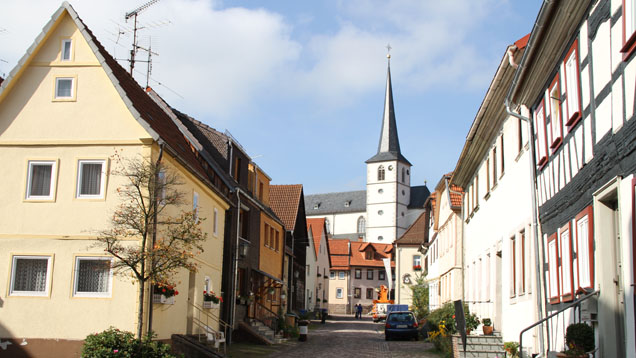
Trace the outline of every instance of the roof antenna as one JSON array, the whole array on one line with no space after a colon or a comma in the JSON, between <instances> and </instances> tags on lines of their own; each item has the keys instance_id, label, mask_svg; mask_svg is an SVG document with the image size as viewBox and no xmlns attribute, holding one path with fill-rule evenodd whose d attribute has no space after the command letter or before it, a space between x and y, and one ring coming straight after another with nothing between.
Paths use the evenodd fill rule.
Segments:
<instances>
[{"instance_id":1,"label":"roof antenna","mask_svg":"<svg viewBox=\"0 0 636 358\"><path fill-rule=\"evenodd\" d=\"M160 0L150 0L136 9L129 12L125 14L125 19L126 21L132 17L134 17L133 43L131 51L130 66L130 74L132 77L135 63L135 56L138 48L141 48L137 44L137 29L138 31L137 22L137 15L141 12L159 1Z\"/></svg>"}]
</instances>

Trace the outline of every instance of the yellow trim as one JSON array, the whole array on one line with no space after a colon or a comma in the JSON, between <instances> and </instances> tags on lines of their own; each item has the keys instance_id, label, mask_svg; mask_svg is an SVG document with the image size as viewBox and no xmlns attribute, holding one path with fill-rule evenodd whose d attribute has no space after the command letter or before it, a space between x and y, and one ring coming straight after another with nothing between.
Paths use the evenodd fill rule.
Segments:
<instances>
[{"instance_id":1,"label":"yellow trim","mask_svg":"<svg viewBox=\"0 0 636 358\"><path fill-rule=\"evenodd\" d=\"M59 172L60 158L53 158L49 157L45 158L36 158L27 158L26 174L23 178L23 183L22 183L24 190L22 198L22 203L52 203L56 202L57 189L59 178ZM53 192L50 199L28 199L28 182L30 167L30 162L38 162L36 161L47 162L54 162L55 164L54 173L52 173L52 179L54 179L53 185L51 189Z\"/></svg>"},{"instance_id":2,"label":"yellow trim","mask_svg":"<svg viewBox=\"0 0 636 358\"><path fill-rule=\"evenodd\" d=\"M6 141L0 142L0 147L13 147L36 146L43 146L41 147L50 146L99 146L122 145L120 146L129 145L147 145L148 140L152 142L152 138L149 139L145 138L138 138L140 139L122 140L106 140L102 141L96 140L97 141L88 140L84 141L70 140L55 140L33 141Z\"/></svg>"},{"instance_id":3,"label":"yellow trim","mask_svg":"<svg viewBox=\"0 0 636 358\"><path fill-rule=\"evenodd\" d=\"M89 202L101 202L106 201L107 197L108 180L110 172L110 157L75 157L75 188L73 196L74 201ZM80 161L104 161L103 175L104 181L102 191L103 189L102 197L89 197L85 198L79 196L79 165Z\"/></svg>"},{"instance_id":4,"label":"yellow trim","mask_svg":"<svg viewBox=\"0 0 636 358\"><path fill-rule=\"evenodd\" d=\"M76 102L77 100L78 79L78 75L55 75L54 78L52 100L54 102ZM63 97L57 98L57 85L58 79L67 79L69 78L73 79L72 84L72 93L71 97Z\"/></svg>"},{"instance_id":5,"label":"yellow trim","mask_svg":"<svg viewBox=\"0 0 636 358\"><path fill-rule=\"evenodd\" d=\"M101 299L112 300L114 296L112 291L114 291L113 286L115 274L111 267L110 278L110 296L106 297L94 296L96 297L88 296L75 296L74 294L76 275L75 276L76 271L77 257L102 257L110 259L112 263L115 259L112 255L98 254L79 254L75 253L73 256L73 260L71 276L70 294L69 299Z\"/></svg>"},{"instance_id":6,"label":"yellow trim","mask_svg":"<svg viewBox=\"0 0 636 358\"><path fill-rule=\"evenodd\" d=\"M11 253L9 259L10 260L9 265L7 285L5 298L27 298L50 299L53 286L53 275L55 259L55 253ZM40 296L34 295L11 295L11 289L13 268L13 260L15 256L46 256L50 257L50 272L46 272L49 279L47 290L47 295Z\"/></svg>"},{"instance_id":7,"label":"yellow trim","mask_svg":"<svg viewBox=\"0 0 636 358\"><path fill-rule=\"evenodd\" d=\"M75 42L76 41L72 38L74 37L61 37L60 40L60 53L58 59L60 62L64 62L66 63L70 62L74 62ZM64 48L64 43L66 40L70 40L71 44L70 58L67 60L63 59L62 56Z\"/></svg>"}]
</instances>

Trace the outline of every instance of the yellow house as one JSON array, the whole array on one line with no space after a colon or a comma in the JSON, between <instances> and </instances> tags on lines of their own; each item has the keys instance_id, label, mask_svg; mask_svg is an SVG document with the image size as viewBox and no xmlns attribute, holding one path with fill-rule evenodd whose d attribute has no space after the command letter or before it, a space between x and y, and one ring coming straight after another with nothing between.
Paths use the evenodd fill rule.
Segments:
<instances>
[{"instance_id":1,"label":"yellow house","mask_svg":"<svg viewBox=\"0 0 636 358\"><path fill-rule=\"evenodd\" d=\"M146 291L145 313L153 309L153 328L159 339L168 340L172 334L200 333L202 321L213 329L219 329L218 322L204 317L218 316L218 309L202 309L203 290L212 290L220 294L225 213L229 206L226 188L214 184L214 174L170 117L105 50L66 1L54 15L30 48L0 87L0 157L5 179L0 194L0 318L0 342L11 341L7 350L0 353L11 356L64 357L77 356L84 337L112 326L133 332L137 330L138 288L130 278L114 275L109 265L99 265L114 260L94 245L97 231L107 228L112 211L122 203L117 191L124 183L125 178L112 174L119 164L115 157L157 159L161 156L163 165L179 173L184 184L178 189L186 193L185 210L196 209L200 217L206 218L202 227L207 234L203 253L196 257L198 272L180 272L175 279L179 293L171 302L153 303L151 293ZM131 240L130 245L139 245L138 240Z\"/></svg>"}]
</instances>

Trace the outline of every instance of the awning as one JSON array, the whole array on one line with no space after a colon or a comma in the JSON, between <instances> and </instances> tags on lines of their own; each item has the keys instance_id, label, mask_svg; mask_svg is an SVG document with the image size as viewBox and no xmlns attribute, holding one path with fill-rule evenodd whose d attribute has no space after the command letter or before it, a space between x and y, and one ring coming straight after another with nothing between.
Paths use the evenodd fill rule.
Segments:
<instances>
[{"instance_id":1,"label":"awning","mask_svg":"<svg viewBox=\"0 0 636 358\"><path fill-rule=\"evenodd\" d=\"M254 271L261 274L262 275L273 280L277 283L281 284L284 283L280 279L273 276L272 275L260 270L252 268L252 271Z\"/></svg>"}]
</instances>

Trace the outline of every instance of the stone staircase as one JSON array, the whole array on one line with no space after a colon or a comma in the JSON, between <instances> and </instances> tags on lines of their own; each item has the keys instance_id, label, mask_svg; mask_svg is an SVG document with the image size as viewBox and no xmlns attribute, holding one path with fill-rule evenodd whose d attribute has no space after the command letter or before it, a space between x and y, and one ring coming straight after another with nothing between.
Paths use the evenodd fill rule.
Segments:
<instances>
[{"instance_id":1,"label":"stone staircase","mask_svg":"<svg viewBox=\"0 0 636 358\"><path fill-rule=\"evenodd\" d=\"M283 336L279 334L278 335L269 327L265 325L261 322L253 319L249 321L249 325L252 331L259 336L268 344L279 344L284 342L288 339L283 338Z\"/></svg>"},{"instance_id":2,"label":"stone staircase","mask_svg":"<svg viewBox=\"0 0 636 358\"><path fill-rule=\"evenodd\" d=\"M503 348L503 341L501 335L496 333L490 336L480 335L468 335L467 338L466 352L464 352L461 337L458 335L452 337L454 353L454 358L502 358L506 357L506 353Z\"/></svg>"}]
</instances>

